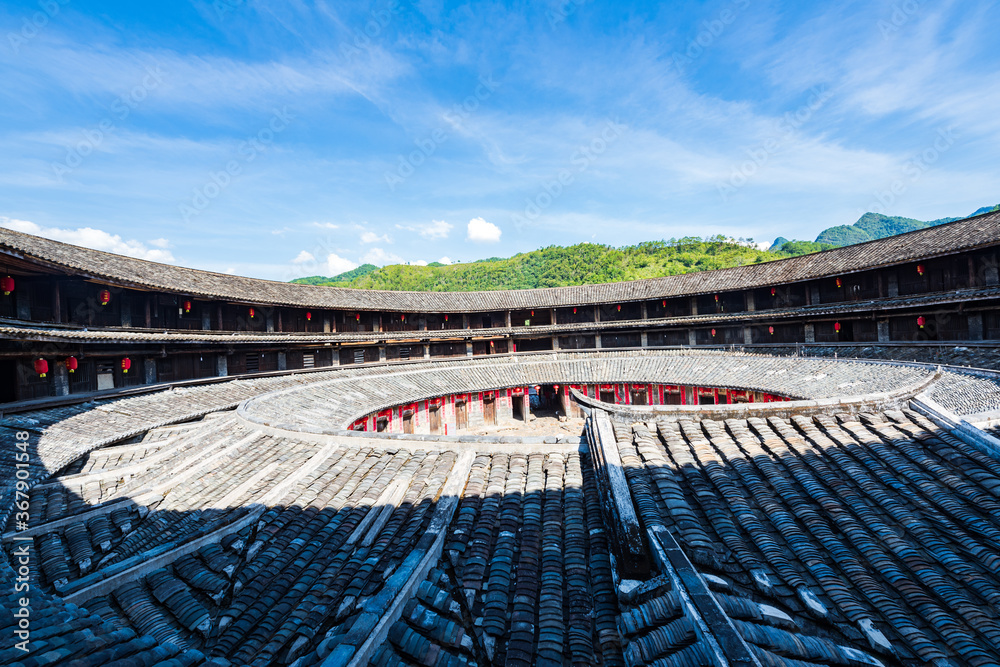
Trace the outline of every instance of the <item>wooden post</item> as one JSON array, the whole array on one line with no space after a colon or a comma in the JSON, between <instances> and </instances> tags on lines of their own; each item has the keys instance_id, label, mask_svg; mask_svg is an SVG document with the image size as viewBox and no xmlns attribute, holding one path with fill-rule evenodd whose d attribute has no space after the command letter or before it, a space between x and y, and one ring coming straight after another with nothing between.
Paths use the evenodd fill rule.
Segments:
<instances>
[{"instance_id":1,"label":"wooden post","mask_svg":"<svg viewBox=\"0 0 1000 667\"><path fill-rule=\"evenodd\" d=\"M61 296L60 287L58 279L54 279L52 285L53 322L58 323L62 322Z\"/></svg>"}]
</instances>

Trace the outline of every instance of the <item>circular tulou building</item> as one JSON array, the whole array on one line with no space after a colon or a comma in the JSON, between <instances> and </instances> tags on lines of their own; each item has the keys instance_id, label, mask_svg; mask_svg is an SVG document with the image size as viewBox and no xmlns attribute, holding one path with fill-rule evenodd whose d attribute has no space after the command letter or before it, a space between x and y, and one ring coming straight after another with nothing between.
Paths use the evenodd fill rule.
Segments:
<instances>
[{"instance_id":1,"label":"circular tulou building","mask_svg":"<svg viewBox=\"0 0 1000 667\"><path fill-rule=\"evenodd\" d=\"M998 665L1000 650L1000 213L995 212L898 236L776 262L633 282L535 290L464 293L378 292L271 282L157 264L0 229L0 522L3 542L0 664L172 667L204 665L385 666L761 666Z\"/></svg>"}]
</instances>

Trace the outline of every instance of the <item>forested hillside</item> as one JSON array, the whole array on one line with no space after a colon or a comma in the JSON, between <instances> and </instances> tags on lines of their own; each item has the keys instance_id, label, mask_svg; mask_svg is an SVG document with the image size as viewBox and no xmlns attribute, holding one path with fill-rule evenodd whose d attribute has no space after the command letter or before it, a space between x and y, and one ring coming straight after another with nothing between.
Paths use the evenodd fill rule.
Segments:
<instances>
[{"instance_id":1,"label":"forested hillside","mask_svg":"<svg viewBox=\"0 0 1000 667\"><path fill-rule=\"evenodd\" d=\"M664 241L653 241L617 248L605 245L583 243L568 247L552 246L506 258L494 257L473 262L448 265L433 263L427 266L391 265L379 268L369 263L334 277L313 276L292 281L297 283L366 289L413 291L467 291L523 289L604 283L666 276L763 262L822 251L946 223L961 218L945 218L929 221L870 213L864 214L855 224L832 227L821 232L815 241L799 241L778 237L768 251L760 249L748 240L716 236L707 238L689 237ZM1000 209L999 205L980 208L973 215Z\"/></svg>"},{"instance_id":2,"label":"forested hillside","mask_svg":"<svg viewBox=\"0 0 1000 667\"><path fill-rule=\"evenodd\" d=\"M311 278L297 281L357 288L414 291L464 291L520 289L602 283L664 276L768 261L788 257L787 253L772 252L760 249L748 242L718 236L705 239L695 237L648 242L619 248L603 245L585 243L567 247L553 246L507 258L493 258L474 262L444 266L389 265L346 281L340 275L322 282Z\"/></svg>"}]
</instances>

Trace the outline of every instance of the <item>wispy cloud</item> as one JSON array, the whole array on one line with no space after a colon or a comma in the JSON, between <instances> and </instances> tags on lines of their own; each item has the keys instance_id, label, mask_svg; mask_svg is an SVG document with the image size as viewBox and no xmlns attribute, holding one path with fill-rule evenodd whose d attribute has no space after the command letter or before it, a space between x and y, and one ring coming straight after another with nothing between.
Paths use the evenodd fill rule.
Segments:
<instances>
[{"instance_id":1,"label":"wispy cloud","mask_svg":"<svg viewBox=\"0 0 1000 667\"><path fill-rule=\"evenodd\" d=\"M144 242L132 239L125 240L119 235L88 227L71 229L41 226L33 222L9 218L0 216L0 227L6 228L71 244L147 260L168 263L176 261L174 257L166 248L171 244L165 239L155 239L149 242ZM153 244L156 248L148 248Z\"/></svg>"}]
</instances>

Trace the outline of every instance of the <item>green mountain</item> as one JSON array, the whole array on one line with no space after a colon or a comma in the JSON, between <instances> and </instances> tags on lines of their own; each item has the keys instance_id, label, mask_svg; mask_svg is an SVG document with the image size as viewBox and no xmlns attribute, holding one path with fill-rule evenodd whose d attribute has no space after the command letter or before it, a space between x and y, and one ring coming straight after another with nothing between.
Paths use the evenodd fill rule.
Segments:
<instances>
[{"instance_id":1,"label":"green mountain","mask_svg":"<svg viewBox=\"0 0 1000 667\"><path fill-rule=\"evenodd\" d=\"M332 277L314 276L300 278L290 281L293 283L315 285L328 285L345 286L344 283L349 283L370 273L380 268L373 264L363 264L356 268Z\"/></svg>"},{"instance_id":2,"label":"green mountain","mask_svg":"<svg viewBox=\"0 0 1000 667\"><path fill-rule=\"evenodd\" d=\"M704 239L695 237L649 242L619 248L603 245L585 243L568 247L552 246L506 258L491 258L467 263L437 266L390 265L363 274L349 281L340 280L315 281L311 278L295 281L354 288L414 291L464 291L522 289L602 283L664 276L768 261L784 258L790 254L760 250L749 241L716 236Z\"/></svg>"},{"instance_id":3,"label":"green mountain","mask_svg":"<svg viewBox=\"0 0 1000 667\"><path fill-rule=\"evenodd\" d=\"M928 221L924 221L898 216L887 216L882 214L867 212L851 225L839 225L825 229L817 237L815 242L799 241L790 241L781 236L776 239L769 250L798 254L810 251L816 251L865 242L947 223L964 218L950 217ZM972 213L969 217L1000 209L1000 205L983 207Z\"/></svg>"},{"instance_id":4,"label":"green mountain","mask_svg":"<svg viewBox=\"0 0 1000 667\"><path fill-rule=\"evenodd\" d=\"M868 212L861 216L857 222L852 225L842 225L829 228L820 233L816 238L816 242L840 246L849 245L900 234L942 224L960 219L955 217L944 218L931 221L923 221L897 216L890 216Z\"/></svg>"},{"instance_id":5,"label":"green mountain","mask_svg":"<svg viewBox=\"0 0 1000 667\"><path fill-rule=\"evenodd\" d=\"M523 289L603 283L658 277L757 263L812 253L934 226L959 219L953 218L925 221L868 212L852 225L842 225L826 229L813 241L797 241L779 237L768 250L760 250L748 239L736 239L719 236L704 238L688 237L621 247L584 243L568 247L552 246L506 258L493 257L460 264L445 265L435 262L426 266L392 265L379 268L369 263L334 277L312 276L291 281L297 283L367 289L410 291L462 291ZM973 215L1000 209L999 205L979 209Z\"/></svg>"}]
</instances>

